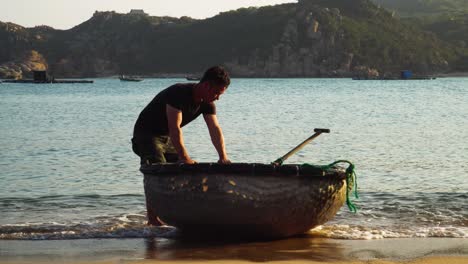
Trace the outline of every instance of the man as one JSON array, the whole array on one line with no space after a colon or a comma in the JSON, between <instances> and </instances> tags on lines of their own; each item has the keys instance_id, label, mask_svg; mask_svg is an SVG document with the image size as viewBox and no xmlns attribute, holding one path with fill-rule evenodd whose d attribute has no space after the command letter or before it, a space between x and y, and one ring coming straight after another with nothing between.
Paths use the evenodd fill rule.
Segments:
<instances>
[{"instance_id":1,"label":"man","mask_svg":"<svg viewBox=\"0 0 468 264\"><path fill-rule=\"evenodd\" d=\"M133 150L140 158L140 165L156 163L177 162L187 164L192 164L196 163L189 155L185 147L181 128L202 114L207 125L212 142L219 155L218 163L226 164L230 163L226 153L223 134L216 117L216 107L214 103L226 90L230 83L230 79L228 74L222 67L216 66L207 70L199 83L194 83L176 84L169 87L159 93L143 110L140 114L135 124L132 145ZM147 204L147 208L148 224L158 226L163 224L159 219L156 212Z\"/></svg>"},{"instance_id":2,"label":"man","mask_svg":"<svg viewBox=\"0 0 468 264\"><path fill-rule=\"evenodd\" d=\"M230 83L230 79L228 74L221 66L216 66L207 70L199 83L192 83L176 84L169 87L159 93L143 110L140 114L135 124L132 142L133 150L141 159L141 164L176 162L188 164L192 164L196 163L189 155L184 145L183 134L181 128L202 114L207 125L212 142L219 155L219 163L225 164L230 163L226 153L224 142L224 137L216 116L216 107L214 103L226 90Z\"/></svg>"}]
</instances>

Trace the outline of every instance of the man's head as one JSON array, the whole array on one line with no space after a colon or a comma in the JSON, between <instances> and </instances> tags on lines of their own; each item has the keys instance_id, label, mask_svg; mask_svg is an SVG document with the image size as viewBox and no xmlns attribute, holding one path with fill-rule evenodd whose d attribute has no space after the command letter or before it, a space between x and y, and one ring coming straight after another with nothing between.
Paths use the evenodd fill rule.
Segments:
<instances>
[{"instance_id":1,"label":"man's head","mask_svg":"<svg viewBox=\"0 0 468 264\"><path fill-rule=\"evenodd\" d=\"M230 84L230 78L228 73L223 67L219 66L215 66L208 69L204 74L200 81L199 85L205 88L202 96L202 100L206 102L212 102L218 99L220 95L224 93L227 88Z\"/></svg>"},{"instance_id":2,"label":"man's head","mask_svg":"<svg viewBox=\"0 0 468 264\"><path fill-rule=\"evenodd\" d=\"M201 80L200 79L200 83L208 81L215 85L219 86L223 86L227 88L230 84L230 79L229 75L225 69L223 67L219 66L215 66L210 68L204 73L204 74Z\"/></svg>"}]
</instances>

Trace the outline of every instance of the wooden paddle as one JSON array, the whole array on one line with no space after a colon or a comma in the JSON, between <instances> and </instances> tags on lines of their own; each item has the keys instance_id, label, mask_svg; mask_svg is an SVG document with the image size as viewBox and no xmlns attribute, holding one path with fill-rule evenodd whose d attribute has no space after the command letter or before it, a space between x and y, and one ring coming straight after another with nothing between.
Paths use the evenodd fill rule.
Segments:
<instances>
[{"instance_id":1,"label":"wooden paddle","mask_svg":"<svg viewBox=\"0 0 468 264\"><path fill-rule=\"evenodd\" d=\"M310 137L301 143L293 149L283 156L274 161L272 164L277 165L282 165L283 162L292 155L296 152L302 148L308 143L323 133L330 133L330 129L316 128L314 130L315 133Z\"/></svg>"}]
</instances>

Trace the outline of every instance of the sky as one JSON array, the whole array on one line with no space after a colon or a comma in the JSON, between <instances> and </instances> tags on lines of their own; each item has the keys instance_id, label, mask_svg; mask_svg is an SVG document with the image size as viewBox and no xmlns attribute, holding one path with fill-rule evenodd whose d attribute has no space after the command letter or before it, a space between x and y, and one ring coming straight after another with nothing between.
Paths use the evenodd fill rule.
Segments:
<instances>
[{"instance_id":1,"label":"sky","mask_svg":"<svg viewBox=\"0 0 468 264\"><path fill-rule=\"evenodd\" d=\"M119 13L126 13L133 9L142 9L151 16L169 16L176 17L187 16L200 19L214 16L221 12L238 9L242 7L274 5L285 3L297 2L297 0L0 0L0 22L11 22L26 27L33 27L39 25L46 25L58 29L69 29L91 18L95 11L115 11Z\"/></svg>"}]
</instances>

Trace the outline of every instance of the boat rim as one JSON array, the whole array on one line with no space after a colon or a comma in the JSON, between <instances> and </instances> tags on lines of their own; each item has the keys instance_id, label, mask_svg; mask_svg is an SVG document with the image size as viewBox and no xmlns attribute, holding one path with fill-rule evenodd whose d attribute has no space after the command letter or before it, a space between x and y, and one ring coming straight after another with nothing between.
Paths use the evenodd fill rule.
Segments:
<instances>
[{"instance_id":1,"label":"boat rim","mask_svg":"<svg viewBox=\"0 0 468 264\"><path fill-rule=\"evenodd\" d=\"M302 176L307 177L336 177L340 179L345 179L346 177L345 169L339 166L331 167L333 168L324 169L319 166L315 166L307 164L285 164L281 165L257 163L233 163L229 164L209 163L186 164L174 163L153 163L155 164L143 165L140 167L140 171L146 176L171 176L193 174L204 174L209 175L218 174L248 176L266 176L289 177L298 177Z\"/></svg>"}]
</instances>

